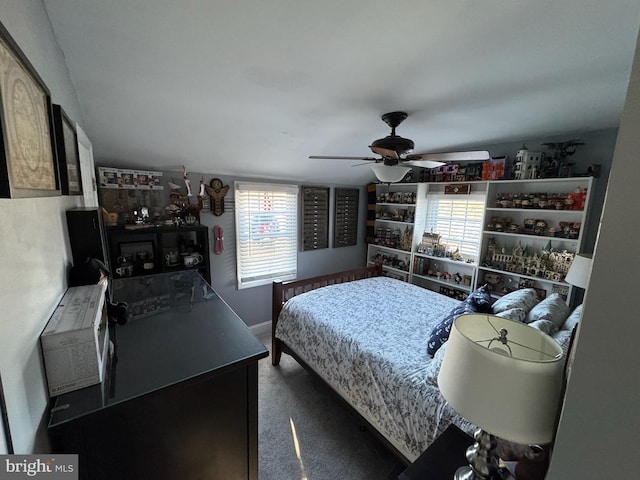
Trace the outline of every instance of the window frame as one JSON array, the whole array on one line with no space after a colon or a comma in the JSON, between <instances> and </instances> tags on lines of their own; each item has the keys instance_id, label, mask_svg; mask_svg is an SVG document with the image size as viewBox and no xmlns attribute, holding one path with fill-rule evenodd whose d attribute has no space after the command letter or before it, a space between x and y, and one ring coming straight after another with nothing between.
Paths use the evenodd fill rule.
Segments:
<instances>
[{"instance_id":1,"label":"window frame","mask_svg":"<svg viewBox=\"0 0 640 480\"><path fill-rule=\"evenodd\" d=\"M236 243L236 267L237 289L245 289L270 284L275 280L284 281L297 278L297 260L299 240L299 185L237 181L234 182ZM256 256L252 260L249 255Z\"/></svg>"},{"instance_id":2,"label":"window frame","mask_svg":"<svg viewBox=\"0 0 640 480\"><path fill-rule=\"evenodd\" d=\"M441 236L441 242L451 249L459 248L459 251L465 259L473 259L474 262L478 262L481 247L486 203L486 192L473 192L464 195L439 193L430 193L427 197L427 206L425 222L425 232L431 232ZM475 204L472 209L473 217L469 217L469 205L472 201ZM462 232L460 236L451 235L453 229ZM464 215L460 214L463 209L467 213ZM455 223L462 224L454 227ZM460 203L457 208L454 204ZM433 213L435 208L438 213ZM448 226L443 228L444 223ZM469 248L472 244L473 248Z\"/></svg>"}]
</instances>

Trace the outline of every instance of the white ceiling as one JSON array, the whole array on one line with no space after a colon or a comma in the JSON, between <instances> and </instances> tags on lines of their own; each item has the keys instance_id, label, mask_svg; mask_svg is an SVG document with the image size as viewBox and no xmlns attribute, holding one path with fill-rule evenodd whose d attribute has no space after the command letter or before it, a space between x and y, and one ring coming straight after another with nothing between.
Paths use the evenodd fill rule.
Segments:
<instances>
[{"instance_id":1,"label":"white ceiling","mask_svg":"<svg viewBox=\"0 0 640 480\"><path fill-rule=\"evenodd\" d=\"M390 132L379 115L401 109L410 114L396 133L414 140L417 153L469 148L479 145L616 127L624 102L640 19L640 3L636 0L341 0L130 0L117 2L100 0L43 0L78 92L87 134L92 140L97 164L171 170L184 164L191 171L209 174L286 179L302 182L362 184L374 179L367 166L351 168L355 161L307 159L309 155L372 156L367 145Z\"/></svg>"}]
</instances>

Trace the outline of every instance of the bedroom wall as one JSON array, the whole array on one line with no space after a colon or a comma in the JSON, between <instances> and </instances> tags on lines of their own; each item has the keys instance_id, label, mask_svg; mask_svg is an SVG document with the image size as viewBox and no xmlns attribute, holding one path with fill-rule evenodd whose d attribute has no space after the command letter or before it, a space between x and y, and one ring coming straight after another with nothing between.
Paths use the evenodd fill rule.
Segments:
<instances>
[{"instance_id":1,"label":"bedroom wall","mask_svg":"<svg viewBox=\"0 0 640 480\"><path fill-rule=\"evenodd\" d=\"M554 451L547 480L582 479L629 479L638 477L637 455L640 450L640 416L637 411L640 400L640 381L636 372L640 361L637 344L640 333L637 310L638 276L640 269L640 256L637 251L640 232L640 214L632 192L636 193L640 170L638 155L640 143L640 43L638 43L624 112L621 121L594 258L590 282L584 303L584 309Z\"/></svg>"},{"instance_id":2,"label":"bedroom wall","mask_svg":"<svg viewBox=\"0 0 640 480\"><path fill-rule=\"evenodd\" d=\"M247 325L252 326L271 321L271 298L272 290L270 285L261 286L242 290L237 290L236 271L235 226L234 222L233 181L250 179L236 178L232 179L221 177L231 187L225 201L225 214L218 217L206 213L201 217L202 223L210 227L221 225L225 233L225 249L222 255L211 254L212 265L211 274L213 287ZM366 212L366 186L350 186L360 190L358 245L349 247L330 248L304 252L298 251L298 277L302 278L365 266L366 259L365 226ZM333 218L333 197L334 191L332 187L330 203L330 218ZM333 222L330 220L330 244L332 244Z\"/></svg>"},{"instance_id":3,"label":"bedroom wall","mask_svg":"<svg viewBox=\"0 0 640 480\"><path fill-rule=\"evenodd\" d=\"M61 196L35 199L0 199L0 260L2 271L0 278L0 372L4 389L14 449L18 453L29 453L35 448L36 437L35 432L45 410L47 402L38 338L43 328L66 288L66 271L70 256L66 231L65 210L81 205L82 197ZM81 111L73 84L66 67L63 54L57 45L46 13L40 0L0 0L0 20L22 49L51 91L52 101L61 105L72 119L82 123Z\"/></svg>"},{"instance_id":4,"label":"bedroom wall","mask_svg":"<svg viewBox=\"0 0 640 480\"><path fill-rule=\"evenodd\" d=\"M254 326L271 321L271 286L267 285L241 290L237 290L236 267L234 196L234 181L278 182L274 180L221 176L205 174L204 178L207 183L214 177L220 178L230 188L224 200L225 212L220 216L215 216L209 211L201 211L201 223L209 227L209 238L213 238L212 226L220 225L224 232L224 252L217 256L213 251L213 241L210 242L211 272L212 286L247 325ZM340 187L359 188L360 192L358 244L350 247L330 248L304 252L298 251L298 277L302 278L355 268L363 266L366 261L365 224L367 204L366 186L350 186L340 185ZM181 172L163 172L162 183L165 184L166 199L168 204L169 197L167 181L182 185L183 193L185 189ZM189 177L195 185L194 179L199 179L204 175L196 172L189 172ZM330 207L329 216L333 218L333 202L334 188L331 188ZM333 222L329 221L330 246L333 233ZM118 167L126 166L113 163L99 166ZM337 185L317 185L316 186L334 187Z\"/></svg>"}]
</instances>

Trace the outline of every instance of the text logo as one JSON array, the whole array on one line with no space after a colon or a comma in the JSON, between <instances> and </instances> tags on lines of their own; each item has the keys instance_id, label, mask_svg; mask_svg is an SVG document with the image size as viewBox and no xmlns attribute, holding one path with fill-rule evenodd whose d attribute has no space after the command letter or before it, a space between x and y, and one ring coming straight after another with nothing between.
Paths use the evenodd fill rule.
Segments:
<instances>
[{"instance_id":1,"label":"text logo","mask_svg":"<svg viewBox=\"0 0 640 480\"><path fill-rule=\"evenodd\" d=\"M28 455L0 455L0 480L37 479L60 480L78 480L78 455L72 454L32 454Z\"/></svg>"}]
</instances>

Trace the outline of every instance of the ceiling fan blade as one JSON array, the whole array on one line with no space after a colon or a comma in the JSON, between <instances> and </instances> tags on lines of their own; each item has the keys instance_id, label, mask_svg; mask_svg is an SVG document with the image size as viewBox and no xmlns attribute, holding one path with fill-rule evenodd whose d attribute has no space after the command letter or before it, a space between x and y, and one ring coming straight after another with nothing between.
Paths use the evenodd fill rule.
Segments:
<instances>
[{"instance_id":1,"label":"ceiling fan blade","mask_svg":"<svg viewBox=\"0 0 640 480\"><path fill-rule=\"evenodd\" d=\"M380 147L370 146L370 149L375 153L382 156L382 157L387 158L398 160L399 160L399 157L397 152L396 151Z\"/></svg>"},{"instance_id":2,"label":"ceiling fan blade","mask_svg":"<svg viewBox=\"0 0 640 480\"><path fill-rule=\"evenodd\" d=\"M406 165L415 166L425 168L434 168L442 166L447 164L445 162L441 162L430 160L423 160L418 159L414 160L401 161L401 165Z\"/></svg>"},{"instance_id":3,"label":"ceiling fan blade","mask_svg":"<svg viewBox=\"0 0 640 480\"><path fill-rule=\"evenodd\" d=\"M429 160L439 162L458 161L489 160L490 156L488 151L462 151L458 152L428 153L406 155L406 160Z\"/></svg>"},{"instance_id":4,"label":"ceiling fan blade","mask_svg":"<svg viewBox=\"0 0 640 480\"><path fill-rule=\"evenodd\" d=\"M312 159L330 159L351 160L352 160L375 161L377 161L381 160L371 157L359 157L337 156L310 156L307 158Z\"/></svg>"}]
</instances>

